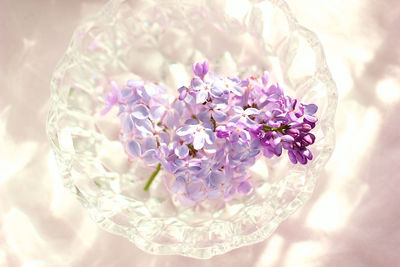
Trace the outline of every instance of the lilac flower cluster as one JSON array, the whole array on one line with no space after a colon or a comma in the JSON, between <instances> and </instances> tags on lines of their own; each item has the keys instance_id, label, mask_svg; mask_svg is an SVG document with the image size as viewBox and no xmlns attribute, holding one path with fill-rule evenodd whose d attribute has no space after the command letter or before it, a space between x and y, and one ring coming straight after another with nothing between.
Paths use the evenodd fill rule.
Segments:
<instances>
[{"instance_id":1,"label":"lilac flower cluster","mask_svg":"<svg viewBox=\"0 0 400 267\"><path fill-rule=\"evenodd\" d=\"M168 189L183 205L192 206L207 199L231 199L236 193L244 195L251 193L252 185L249 169L262 155L268 158L279 156L286 150L292 163L305 164L314 157L308 147L315 142L315 136L310 132L315 126L317 119L314 115L317 111L317 106L313 104L303 104L285 95L280 84L269 84L269 76L266 71L260 79L253 77L244 79L223 77L209 72L209 66L207 62L193 64L194 77L189 86L183 86L178 89L179 96L172 102L168 102L164 88L152 82L130 80L123 88L112 82L113 91L106 98L106 107L101 114L107 113L115 105L119 106L119 117L121 121L120 139L130 160L141 158L148 166L156 166L156 170L151 176L144 189L148 188L160 169L172 174L173 180L166 183Z\"/></svg>"}]
</instances>

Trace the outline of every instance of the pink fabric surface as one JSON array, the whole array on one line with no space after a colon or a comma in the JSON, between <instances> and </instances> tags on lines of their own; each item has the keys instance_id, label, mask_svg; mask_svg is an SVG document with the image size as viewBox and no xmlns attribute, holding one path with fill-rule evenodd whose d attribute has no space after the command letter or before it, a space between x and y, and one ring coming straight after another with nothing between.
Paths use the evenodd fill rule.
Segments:
<instances>
[{"instance_id":1,"label":"pink fabric surface","mask_svg":"<svg viewBox=\"0 0 400 267\"><path fill-rule=\"evenodd\" d=\"M144 253L124 238L110 234L100 229L90 219L85 210L71 194L64 189L58 177L45 132L45 125L49 95L49 83L53 69L65 50L75 27L87 16L95 12L104 5L105 1L52 0L22 1L1 0L0 5L0 266L193 266L241 266L374 267L400 267L400 232L399 228L400 210L400 121L399 117L400 99L400 5L398 0L348 0L326 1L317 0L289 1L293 11L301 23L317 33L324 45L329 64L339 89L339 101L336 124L337 130L337 147L319 180L314 195L305 206L280 226L270 239L255 245L241 248L209 260L196 260L178 256L155 256Z\"/></svg>"}]
</instances>

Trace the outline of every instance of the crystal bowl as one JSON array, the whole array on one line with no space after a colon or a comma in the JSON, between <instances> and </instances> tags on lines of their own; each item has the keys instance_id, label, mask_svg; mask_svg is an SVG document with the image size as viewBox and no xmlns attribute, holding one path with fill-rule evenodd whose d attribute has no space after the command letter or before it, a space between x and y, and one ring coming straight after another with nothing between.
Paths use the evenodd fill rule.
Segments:
<instances>
[{"instance_id":1,"label":"crystal bowl","mask_svg":"<svg viewBox=\"0 0 400 267\"><path fill-rule=\"evenodd\" d=\"M317 177L334 149L334 116L337 100L337 90L327 66L322 46L315 34L298 23L283 0L245 1L197 1L175 0L158 1L128 0L115 0L110 2L97 14L78 27L66 52L54 72L51 84L51 97L47 128L48 134L64 185L73 192L87 209L93 219L104 229L127 238L142 250L157 254L177 254L197 258L209 258L236 248L265 240L282 221L304 204L313 191ZM311 148L314 158L307 166L290 164L286 156L274 159L259 159L251 169L254 190L250 196L237 197L229 201L208 201L194 207L185 207L174 201L165 189L161 179L156 179L148 192L143 190L145 179L152 172L137 161L129 163L118 138L119 120L114 109L105 116L99 115L103 108L105 94L111 90L110 80L123 82L132 77L158 82L167 88L168 94L177 97L176 89L190 81L192 62L208 60L213 72L222 75L244 77L261 75L264 70L268 70L273 80L283 85L286 94L298 98L301 102L317 104L319 121L314 131L316 142Z\"/></svg>"}]
</instances>

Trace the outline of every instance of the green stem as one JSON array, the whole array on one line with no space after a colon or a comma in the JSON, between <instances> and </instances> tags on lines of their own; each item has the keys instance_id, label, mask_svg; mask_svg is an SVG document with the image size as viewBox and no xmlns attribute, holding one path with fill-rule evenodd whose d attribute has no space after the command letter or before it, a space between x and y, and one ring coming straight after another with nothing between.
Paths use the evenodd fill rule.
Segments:
<instances>
[{"instance_id":1,"label":"green stem","mask_svg":"<svg viewBox=\"0 0 400 267\"><path fill-rule=\"evenodd\" d=\"M217 126L216 123L215 119L212 117L210 119L211 123L212 121L213 126L213 130L215 131Z\"/></svg>"},{"instance_id":2,"label":"green stem","mask_svg":"<svg viewBox=\"0 0 400 267\"><path fill-rule=\"evenodd\" d=\"M69 91L68 97L71 97L75 90L74 86L73 88L72 86Z\"/></svg>"},{"instance_id":3,"label":"green stem","mask_svg":"<svg viewBox=\"0 0 400 267\"><path fill-rule=\"evenodd\" d=\"M189 144L187 145L190 151L189 152L191 156L196 155L197 151L196 148L195 150L193 144Z\"/></svg>"},{"instance_id":4,"label":"green stem","mask_svg":"<svg viewBox=\"0 0 400 267\"><path fill-rule=\"evenodd\" d=\"M283 134L285 134L285 131L290 127L287 125L283 125L279 127L272 127L264 125L263 128L264 131L266 132L273 131L277 131Z\"/></svg>"},{"instance_id":5,"label":"green stem","mask_svg":"<svg viewBox=\"0 0 400 267\"><path fill-rule=\"evenodd\" d=\"M156 168L156 169L150 176L144 188L145 191L148 191L150 186L157 175L161 169L161 163L159 163Z\"/></svg>"}]
</instances>

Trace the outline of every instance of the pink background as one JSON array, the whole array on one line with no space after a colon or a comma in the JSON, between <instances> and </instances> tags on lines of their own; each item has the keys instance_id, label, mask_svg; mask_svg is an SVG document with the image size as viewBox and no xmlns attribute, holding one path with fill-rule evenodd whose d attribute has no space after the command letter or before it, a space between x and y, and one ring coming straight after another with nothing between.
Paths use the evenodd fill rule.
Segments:
<instances>
[{"instance_id":1,"label":"pink background","mask_svg":"<svg viewBox=\"0 0 400 267\"><path fill-rule=\"evenodd\" d=\"M175 266L252 266L363 267L400 267L400 230L398 222L400 218L400 125L399 113L400 101L400 4L398 0L316 0L288 1L300 22L317 33L324 45L330 67L339 89L339 104L337 114L337 147L319 181L312 199L290 219L283 223L269 240L206 260L197 260L176 256L155 256L144 253L124 238L110 234L98 228L90 219L84 209L73 196L62 187L58 177L45 132L45 124L49 95L49 82L55 65L65 50L75 27L87 16L99 10L107 1L49 0L24 1L0 0L0 266Z\"/></svg>"}]
</instances>

